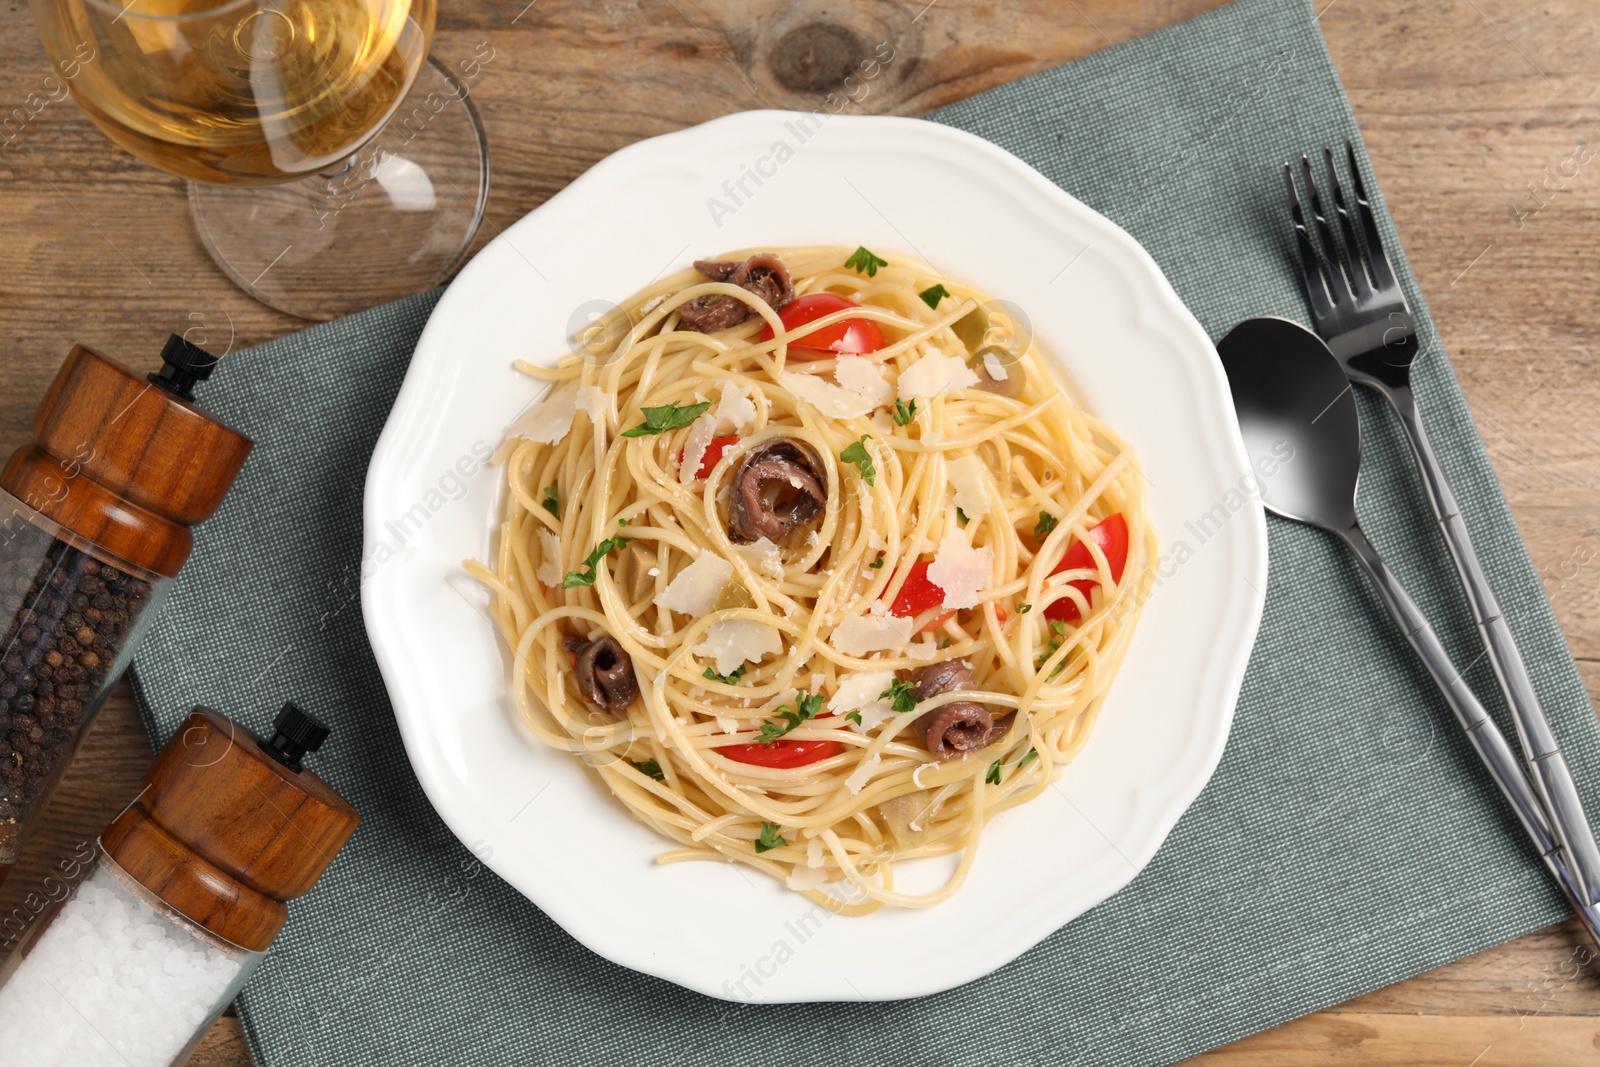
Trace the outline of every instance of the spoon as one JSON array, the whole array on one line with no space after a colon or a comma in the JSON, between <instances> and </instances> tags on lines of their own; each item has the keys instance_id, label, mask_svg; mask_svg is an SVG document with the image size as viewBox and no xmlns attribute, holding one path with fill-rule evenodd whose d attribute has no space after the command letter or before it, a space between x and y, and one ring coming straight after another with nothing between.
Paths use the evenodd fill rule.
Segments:
<instances>
[{"instance_id":1,"label":"spoon","mask_svg":"<svg viewBox=\"0 0 1600 1067\"><path fill-rule=\"evenodd\" d=\"M1429 622L1360 528L1355 508L1361 457L1360 427L1354 395L1342 366L1320 337L1291 320L1265 317L1248 320L1233 328L1216 346L1230 385L1244 443L1259 482L1263 504L1276 515L1332 532L1350 546L1373 580L1385 605L1439 688L1475 750L1501 790L1592 938L1600 944L1600 910L1580 900L1577 884L1547 816L1504 737L1455 668Z\"/></svg>"}]
</instances>

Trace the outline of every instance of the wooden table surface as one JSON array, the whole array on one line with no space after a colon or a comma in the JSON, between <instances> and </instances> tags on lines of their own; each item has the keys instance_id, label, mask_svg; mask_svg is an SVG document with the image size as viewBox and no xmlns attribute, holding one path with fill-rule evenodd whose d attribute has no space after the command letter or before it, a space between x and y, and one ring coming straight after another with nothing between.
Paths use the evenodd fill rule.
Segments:
<instances>
[{"instance_id":1,"label":"wooden table surface","mask_svg":"<svg viewBox=\"0 0 1600 1067\"><path fill-rule=\"evenodd\" d=\"M1534 559L1592 694L1600 683L1600 437L1600 300L1600 164L1600 109L1594 72L1600 37L1593 0L1317 1L1323 26L1399 228ZM797 0L648 0L444 2L434 54L450 64L487 43L495 53L471 89L489 132L495 178L481 244L609 153L631 142L746 108L816 108L855 61L886 39L898 55L857 106L868 113L916 114L1215 7L1215 0L1016 0L1001 7L969 0ZM24 442L33 408L72 341L82 341L149 369L166 333L201 325L215 351L261 341L304 325L246 299L210 262L190 228L183 184L116 151L67 100L52 100L54 82L23 2L11 0L0 13L0 321L4 387L0 389L0 456ZM1471 1067L1600 1063L1600 983L1569 922L1192 1060L1207 1067L1441 1064ZM151 751L124 684L102 714L50 808L49 822L0 894L1 915L37 886L49 861L94 835L136 791ZM221 1020L193 1063L242 1067L251 1063L234 1018Z\"/></svg>"}]
</instances>

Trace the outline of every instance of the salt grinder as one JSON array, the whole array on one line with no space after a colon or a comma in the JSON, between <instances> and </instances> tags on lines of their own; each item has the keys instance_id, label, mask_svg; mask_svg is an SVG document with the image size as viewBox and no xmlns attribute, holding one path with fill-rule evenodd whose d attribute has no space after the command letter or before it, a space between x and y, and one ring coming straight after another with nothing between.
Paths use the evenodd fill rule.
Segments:
<instances>
[{"instance_id":1,"label":"salt grinder","mask_svg":"<svg viewBox=\"0 0 1600 1067\"><path fill-rule=\"evenodd\" d=\"M102 834L93 871L60 903L40 915L0 974L0 1067L87 1067L101 1063L132 1067L175 1067L186 1060L201 1037L232 1000L284 925L287 901L308 893L354 831L360 817L342 797L301 763L328 735L328 730L291 703L277 717L274 736L264 742L212 709L197 708L158 755L140 795Z\"/></svg>"},{"instance_id":2,"label":"salt grinder","mask_svg":"<svg viewBox=\"0 0 1600 1067\"><path fill-rule=\"evenodd\" d=\"M145 377L85 346L74 346L36 411L32 442L14 453L0 473L0 882L11 868L31 815L42 809L95 712L127 664L152 606L191 553L191 529L218 508L253 445L249 438L202 412L191 401L191 386L210 375L216 358L174 334L165 345L163 370Z\"/></svg>"}]
</instances>

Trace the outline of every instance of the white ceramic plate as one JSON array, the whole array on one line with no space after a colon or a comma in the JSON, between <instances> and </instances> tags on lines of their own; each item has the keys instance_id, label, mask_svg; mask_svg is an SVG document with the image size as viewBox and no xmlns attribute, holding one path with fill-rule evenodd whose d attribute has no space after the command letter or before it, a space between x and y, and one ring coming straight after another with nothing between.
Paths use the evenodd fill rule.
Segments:
<instances>
[{"instance_id":1,"label":"white ceramic plate","mask_svg":"<svg viewBox=\"0 0 1600 1067\"><path fill-rule=\"evenodd\" d=\"M432 314L368 472L363 603L367 626L416 775L445 822L495 870L589 948L613 961L719 998L755 1001L876 1000L922 995L959 985L998 968L1130 882L1208 780L1221 756L1266 589L1266 532L1215 349L1151 259L1131 237L1008 153L974 136L921 120L752 112L638 143L611 156L490 243L461 273ZM838 918L760 876L727 864L654 864L667 843L629 817L579 761L546 749L525 734L510 704L504 656L483 609L488 599L459 567L463 557L487 558L498 501L497 473L480 462L540 388L511 369L513 358L553 362L588 304L621 300L663 272L729 249L813 244L864 245L889 258L904 252L1026 309L1045 354L1058 359L1074 398L1129 438L1140 453L1164 553L1160 580L1087 748L1041 798L992 822L966 888L954 899L931 909Z\"/></svg>"}]
</instances>

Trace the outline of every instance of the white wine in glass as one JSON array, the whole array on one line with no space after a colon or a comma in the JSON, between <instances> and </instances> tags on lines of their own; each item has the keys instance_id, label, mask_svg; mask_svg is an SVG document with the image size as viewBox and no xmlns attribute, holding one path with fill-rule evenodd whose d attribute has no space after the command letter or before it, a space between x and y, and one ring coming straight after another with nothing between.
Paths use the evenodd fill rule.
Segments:
<instances>
[{"instance_id":1,"label":"white wine in glass","mask_svg":"<svg viewBox=\"0 0 1600 1067\"><path fill-rule=\"evenodd\" d=\"M112 140L139 158L195 183L189 191L201 237L220 266L259 300L307 318L327 318L438 284L460 263L480 219L487 186L487 157L481 127L461 79L426 59L434 29L435 0L31 0L41 37L52 60L77 64L70 90L81 108ZM405 137L384 139L383 130L398 113L426 118L406 123Z\"/></svg>"}]
</instances>

